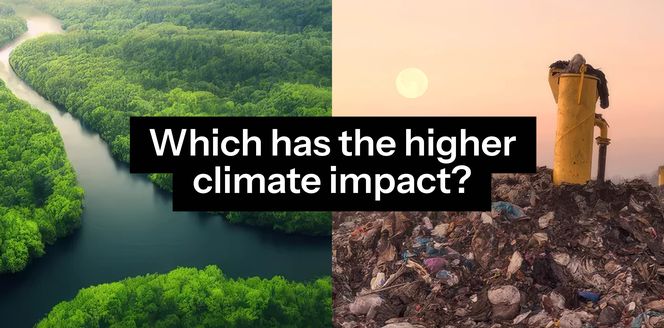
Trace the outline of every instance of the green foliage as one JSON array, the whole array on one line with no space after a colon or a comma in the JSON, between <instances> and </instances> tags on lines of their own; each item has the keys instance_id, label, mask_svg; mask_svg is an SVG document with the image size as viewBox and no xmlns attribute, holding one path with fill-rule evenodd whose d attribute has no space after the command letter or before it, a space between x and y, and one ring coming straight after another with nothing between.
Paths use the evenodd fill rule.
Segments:
<instances>
[{"instance_id":1,"label":"green foliage","mask_svg":"<svg viewBox=\"0 0 664 328\"><path fill-rule=\"evenodd\" d=\"M27 28L25 20L21 18L16 16L13 7L7 4L0 3L0 45L3 45L8 42L14 39L25 32Z\"/></svg>"},{"instance_id":2,"label":"green foliage","mask_svg":"<svg viewBox=\"0 0 664 328\"><path fill-rule=\"evenodd\" d=\"M213 1L205 0L63 0L59 1L45 0L32 0L31 2L63 19L69 29L104 30L114 29L118 30L129 29L141 24L151 24L167 22L182 26L224 30L272 31L282 33L296 33L312 26L331 32L331 0L234 0Z\"/></svg>"},{"instance_id":3,"label":"green foliage","mask_svg":"<svg viewBox=\"0 0 664 328\"><path fill-rule=\"evenodd\" d=\"M242 223L250 225L265 227L271 227L275 230L282 231L288 233L292 233L296 232L311 235L330 235L331 229L331 212L230 212L225 215L227 220L234 223Z\"/></svg>"},{"instance_id":4,"label":"green foliage","mask_svg":"<svg viewBox=\"0 0 664 328\"><path fill-rule=\"evenodd\" d=\"M83 190L77 186L75 174L67 159L63 143L58 132L48 116L31 107L26 103L17 99L0 80L0 272L16 272L22 270L28 263L30 258L44 255L44 244L53 242L58 238L66 235L79 226L82 209Z\"/></svg>"},{"instance_id":5,"label":"green foliage","mask_svg":"<svg viewBox=\"0 0 664 328\"><path fill-rule=\"evenodd\" d=\"M232 279L225 277L217 267L209 266L202 270L190 268L178 268L166 274L152 274L82 289L73 300L60 303L38 324L39 328L56 327L229 327L331 327L332 305L332 290L330 277L306 284L290 282L280 277L275 277L269 280L260 278Z\"/></svg>"},{"instance_id":6,"label":"green foliage","mask_svg":"<svg viewBox=\"0 0 664 328\"><path fill-rule=\"evenodd\" d=\"M179 0L141 1L107 0L67 0L60 2L33 0L40 6L63 19L69 28L65 35L50 35L25 42L11 53L10 63L16 72L46 98L62 106L100 134L109 145L114 156L124 161L129 161L129 116L331 116L331 36L329 22L329 0L301 1L228 0L222 1ZM275 213L277 224L269 223L265 213L254 224L291 232L321 233L321 218L319 214L304 215L300 214L286 215ZM153 174L148 177L163 189L172 190L172 177L164 174ZM248 216L237 214L233 222L246 222ZM328 215L327 230L329 235L330 223Z\"/></svg>"},{"instance_id":7,"label":"green foliage","mask_svg":"<svg viewBox=\"0 0 664 328\"><path fill-rule=\"evenodd\" d=\"M128 162L129 116L218 116L331 115L329 34L314 31L297 34L278 34L263 32L221 31L193 29L167 24L155 24L118 34L111 32L71 32L64 35L50 35L26 42L14 50L9 61L17 73L48 99L63 106L98 132L111 146L112 152L120 159Z\"/></svg>"}]
</instances>

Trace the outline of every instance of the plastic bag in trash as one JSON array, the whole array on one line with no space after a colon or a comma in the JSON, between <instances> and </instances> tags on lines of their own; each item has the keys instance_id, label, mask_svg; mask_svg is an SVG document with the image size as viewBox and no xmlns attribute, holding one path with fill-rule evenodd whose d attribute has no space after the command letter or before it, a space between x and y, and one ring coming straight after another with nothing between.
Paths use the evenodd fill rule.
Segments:
<instances>
[{"instance_id":1,"label":"plastic bag in trash","mask_svg":"<svg viewBox=\"0 0 664 328\"><path fill-rule=\"evenodd\" d=\"M380 296L373 294L369 294L371 295L360 296L356 298L354 302L349 305L349 310L354 314L367 314L371 308L376 307L381 305L383 301Z\"/></svg>"},{"instance_id":2,"label":"plastic bag in trash","mask_svg":"<svg viewBox=\"0 0 664 328\"><path fill-rule=\"evenodd\" d=\"M440 257L435 257L431 258L428 258L424 260L424 264L427 268L430 273L432 273L440 271L447 263L447 262L444 258Z\"/></svg>"},{"instance_id":3,"label":"plastic bag in trash","mask_svg":"<svg viewBox=\"0 0 664 328\"><path fill-rule=\"evenodd\" d=\"M437 272L436 277L436 278L440 279L448 285L453 286L459 283L459 278L455 273L445 270L441 270Z\"/></svg>"},{"instance_id":4,"label":"plastic bag in trash","mask_svg":"<svg viewBox=\"0 0 664 328\"><path fill-rule=\"evenodd\" d=\"M600 295L601 294L590 291L580 291L579 290L578 295L584 299L591 301L594 303L596 303L598 302L600 298Z\"/></svg>"},{"instance_id":5,"label":"plastic bag in trash","mask_svg":"<svg viewBox=\"0 0 664 328\"><path fill-rule=\"evenodd\" d=\"M651 317L660 317L664 315L664 313L649 310L645 312L640 314L632 320L631 324L631 328L641 328L644 322L650 318Z\"/></svg>"},{"instance_id":6,"label":"plastic bag in trash","mask_svg":"<svg viewBox=\"0 0 664 328\"><path fill-rule=\"evenodd\" d=\"M522 218L526 216L524 210L520 207L511 203L503 201L498 201L496 202L492 202L492 211L495 211L503 215L512 220Z\"/></svg>"}]
</instances>

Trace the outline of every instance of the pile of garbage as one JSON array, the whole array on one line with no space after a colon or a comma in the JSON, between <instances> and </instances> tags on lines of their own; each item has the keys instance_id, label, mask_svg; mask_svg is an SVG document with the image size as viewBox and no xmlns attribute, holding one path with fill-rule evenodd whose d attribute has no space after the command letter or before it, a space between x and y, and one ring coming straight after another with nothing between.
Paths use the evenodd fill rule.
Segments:
<instances>
[{"instance_id":1,"label":"pile of garbage","mask_svg":"<svg viewBox=\"0 0 664 328\"><path fill-rule=\"evenodd\" d=\"M333 254L334 304L334 326L347 328L364 327L404 328L419 327L554 327L571 328L594 327L664 327L664 207L658 190L643 180L634 180L619 184L590 182L585 185L553 186L550 169L540 168L536 174L494 175L492 183L492 210L488 212L339 212L334 214Z\"/></svg>"}]
</instances>

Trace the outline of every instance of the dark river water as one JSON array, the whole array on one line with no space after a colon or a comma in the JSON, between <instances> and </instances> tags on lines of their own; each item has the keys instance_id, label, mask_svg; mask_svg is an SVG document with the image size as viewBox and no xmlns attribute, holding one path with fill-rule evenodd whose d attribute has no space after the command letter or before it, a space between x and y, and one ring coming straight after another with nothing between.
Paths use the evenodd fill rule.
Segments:
<instances>
[{"instance_id":1,"label":"dark river water","mask_svg":"<svg viewBox=\"0 0 664 328\"><path fill-rule=\"evenodd\" d=\"M282 234L249 227L229 224L218 215L187 212L171 212L172 200L170 194L158 190L143 176L129 174L128 167L112 158L107 146L97 134L83 126L79 120L64 112L43 98L14 74L8 63L9 54L19 43L44 33L62 33L59 21L50 16L29 11L26 15L29 31L18 39L0 50L0 76L14 94L50 116L64 139L66 151L85 193L84 209L81 228L72 235L48 247L43 257L33 260L22 273L0 275L0 327L31 327L57 303L74 297L80 288L149 273L163 273L180 266L201 268L211 264L217 265L229 276L236 277L281 275L291 280L309 280L331 273L331 239Z\"/></svg>"}]
</instances>

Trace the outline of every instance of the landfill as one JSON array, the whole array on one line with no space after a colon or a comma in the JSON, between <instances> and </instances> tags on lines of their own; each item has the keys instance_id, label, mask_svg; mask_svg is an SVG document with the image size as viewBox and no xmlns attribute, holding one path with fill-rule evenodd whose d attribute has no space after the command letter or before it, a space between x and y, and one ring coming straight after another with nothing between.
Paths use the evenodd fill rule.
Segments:
<instances>
[{"instance_id":1,"label":"landfill","mask_svg":"<svg viewBox=\"0 0 664 328\"><path fill-rule=\"evenodd\" d=\"M493 176L491 212L334 212L333 254L334 326L346 328L365 327L551 327L574 328L605 327L664 327L664 209L661 192L646 181L632 180L620 183L590 181L584 185L552 185L551 170L542 167L534 174L502 174Z\"/></svg>"}]
</instances>

